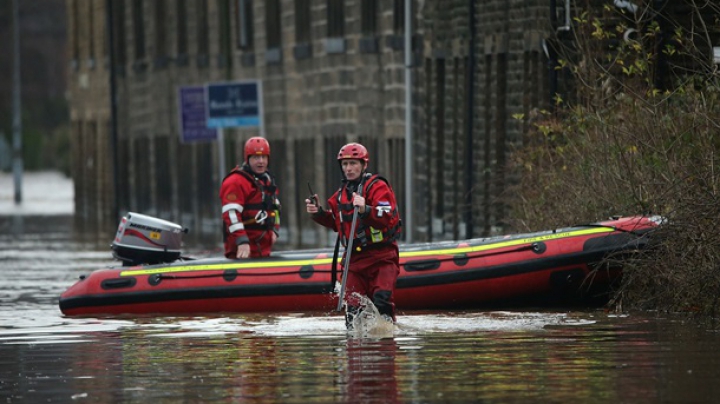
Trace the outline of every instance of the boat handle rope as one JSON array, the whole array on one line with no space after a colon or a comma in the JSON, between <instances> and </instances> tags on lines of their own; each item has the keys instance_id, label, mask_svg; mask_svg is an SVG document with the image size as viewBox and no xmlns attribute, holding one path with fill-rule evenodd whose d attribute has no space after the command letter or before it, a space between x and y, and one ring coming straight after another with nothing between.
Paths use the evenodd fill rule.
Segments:
<instances>
[{"instance_id":1,"label":"boat handle rope","mask_svg":"<svg viewBox=\"0 0 720 404\"><path fill-rule=\"evenodd\" d=\"M502 251L482 252L471 254L456 254L443 256L442 258L433 258L439 262L443 262L455 260L459 256L464 255L464 258L470 259L474 259L526 250L533 250L537 248L537 243L527 244L516 248ZM224 277L227 270L223 270L223 273L218 273L198 275L188 275L154 274L160 279L192 279L203 278ZM273 276L296 275L301 274L301 270L291 270L293 271L273 272L245 272L237 271L236 276ZM335 272L331 269L313 269L317 273L330 273ZM411 265L415 262L409 260L401 264L401 266Z\"/></svg>"},{"instance_id":2,"label":"boat handle rope","mask_svg":"<svg viewBox=\"0 0 720 404\"><path fill-rule=\"evenodd\" d=\"M636 236L641 237L649 230L644 228L639 230L627 229L622 228L615 226L604 225L599 223L591 223L589 224L585 224L573 226L574 227L585 227L592 228L603 227L610 228L614 231L628 233Z\"/></svg>"}]
</instances>

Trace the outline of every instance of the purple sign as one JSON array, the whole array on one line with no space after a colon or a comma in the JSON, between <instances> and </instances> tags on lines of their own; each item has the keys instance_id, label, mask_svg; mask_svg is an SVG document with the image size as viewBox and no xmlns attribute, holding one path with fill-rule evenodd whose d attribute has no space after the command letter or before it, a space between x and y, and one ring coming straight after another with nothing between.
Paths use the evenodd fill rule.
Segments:
<instances>
[{"instance_id":1,"label":"purple sign","mask_svg":"<svg viewBox=\"0 0 720 404\"><path fill-rule=\"evenodd\" d=\"M207 127L207 109L205 91L205 86L191 86L189 87L179 87L179 114L182 143L215 141L217 138L217 129Z\"/></svg>"}]
</instances>

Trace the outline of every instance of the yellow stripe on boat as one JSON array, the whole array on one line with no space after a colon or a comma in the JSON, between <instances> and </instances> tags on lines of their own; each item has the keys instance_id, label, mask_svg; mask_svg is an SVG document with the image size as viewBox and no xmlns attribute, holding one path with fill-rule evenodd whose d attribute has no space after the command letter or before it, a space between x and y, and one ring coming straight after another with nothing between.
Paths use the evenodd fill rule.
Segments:
<instances>
[{"instance_id":1,"label":"yellow stripe on boat","mask_svg":"<svg viewBox=\"0 0 720 404\"><path fill-rule=\"evenodd\" d=\"M592 234L615 232L613 227L594 227L580 230L554 233L539 236L502 241L488 244L419 251L400 252L400 258L465 254L504 248L533 243ZM319 266L317 265L331 264L332 258L324 258L320 259L288 260L261 262L251 260L244 262L235 261L226 263L199 265L175 266L152 269L125 270L120 272L120 276L126 276L149 275L163 273L198 271L207 271L272 268L281 267L300 267L310 265Z\"/></svg>"},{"instance_id":2,"label":"yellow stripe on boat","mask_svg":"<svg viewBox=\"0 0 720 404\"><path fill-rule=\"evenodd\" d=\"M591 234L612 232L616 229L608 227L600 227L574 231L562 232L527 238L517 239L482 245L460 247L456 247L448 249L420 251L416 251L400 254L401 257L415 257L433 255L453 255L467 253L471 253L503 248L538 242L553 240L564 238L574 237Z\"/></svg>"},{"instance_id":3,"label":"yellow stripe on boat","mask_svg":"<svg viewBox=\"0 0 720 404\"><path fill-rule=\"evenodd\" d=\"M194 265L171 267L166 267L154 269L126 270L120 273L121 276L147 275L161 273L197 271L211 271L235 269L258 269L280 267L287 267L312 265L331 264L332 258L324 258L322 259L292 260L285 260L269 262L260 262L252 260L245 262L232 262L217 264Z\"/></svg>"}]
</instances>

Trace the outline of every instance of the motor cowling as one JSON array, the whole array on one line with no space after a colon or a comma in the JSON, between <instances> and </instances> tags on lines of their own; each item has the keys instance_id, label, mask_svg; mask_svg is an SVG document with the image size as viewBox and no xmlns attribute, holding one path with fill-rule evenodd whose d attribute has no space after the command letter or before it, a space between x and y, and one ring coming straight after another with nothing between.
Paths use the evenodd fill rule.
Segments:
<instances>
[{"instance_id":1,"label":"motor cowling","mask_svg":"<svg viewBox=\"0 0 720 404\"><path fill-rule=\"evenodd\" d=\"M123 262L123 266L132 266L145 264L150 265L173 262L181 256L182 238L188 230L177 224L164 220L133 212L129 212L126 216L121 219L115 238L111 246L114 258Z\"/></svg>"}]
</instances>

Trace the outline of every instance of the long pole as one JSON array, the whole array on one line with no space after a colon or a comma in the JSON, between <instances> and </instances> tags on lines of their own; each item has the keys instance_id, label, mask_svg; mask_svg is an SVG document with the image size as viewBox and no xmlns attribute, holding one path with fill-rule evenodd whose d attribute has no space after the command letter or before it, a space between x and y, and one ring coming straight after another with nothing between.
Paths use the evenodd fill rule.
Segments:
<instances>
[{"instance_id":1,"label":"long pole","mask_svg":"<svg viewBox=\"0 0 720 404\"><path fill-rule=\"evenodd\" d=\"M20 60L20 39L19 0L13 0L13 167L14 189L14 198L15 204L22 204L22 175L23 171L22 148L21 104L21 83Z\"/></svg>"},{"instance_id":2,"label":"long pole","mask_svg":"<svg viewBox=\"0 0 720 404\"><path fill-rule=\"evenodd\" d=\"M350 233L348 238L346 251L344 257L344 266L340 289L336 311L341 311L343 304L348 273L349 273L349 265L352 252L354 236L357 223L358 213L358 209L357 205L354 209L351 225ZM362 189L362 180L358 188L358 189Z\"/></svg>"},{"instance_id":3,"label":"long pole","mask_svg":"<svg viewBox=\"0 0 720 404\"><path fill-rule=\"evenodd\" d=\"M218 156L218 169L219 171L218 184L222 183L223 179L227 173L226 170L225 145L224 138L224 127L219 127L217 136Z\"/></svg>"},{"instance_id":4,"label":"long pole","mask_svg":"<svg viewBox=\"0 0 720 404\"><path fill-rule=\"evenodd\" d=\"M405 212L406 243L412 243L413 239L413 184L412 180L413 176L413 146L412 92L412 0L405 0L405 11L404 15L405 29L404 53L405 59L405 190Z\"/></svg>"}]
</instances>

